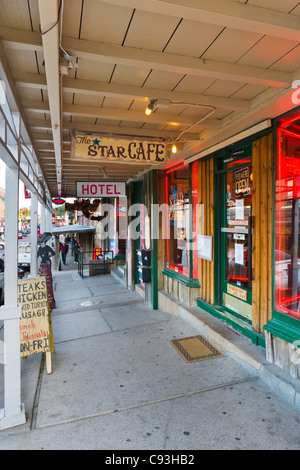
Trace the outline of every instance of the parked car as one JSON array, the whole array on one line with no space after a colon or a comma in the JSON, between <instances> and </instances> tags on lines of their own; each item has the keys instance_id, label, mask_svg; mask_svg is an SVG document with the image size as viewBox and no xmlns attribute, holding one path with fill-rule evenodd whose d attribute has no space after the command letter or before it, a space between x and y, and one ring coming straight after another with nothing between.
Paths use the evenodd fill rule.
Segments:
<instances>
[{"instance_id":1,"label":"parked car","mask_svg":"<svg viewBox=\"0 0 300 470\"><path fill-rule=\"evenodd\" d=\"M20 231L18 234L18 239L22 239L23 237L23 235Z\"/></svg>"},{"instance_id":2,"label":"parked car","mask_svg":"<svg viewBox=\"0 0 300 470\"><path fill-rule=\"evenodd\" d=\"M4 250L5 246L5 242L3 238L4 237L0 237L0 250Z\"/></svg>"},{"instance_id":3,"label":"parked car","mask_svg":"<svg viewBox=\"0 0 300 470\"><path fill-rule=\"evenodd\" d=\"M1 306L4 302L4 268L5 264L4 261L4 257L0 258L0 304ZM22 280L26 273L24 269L18 268L18 278Z\"/></svg>"},{"instance_id":4,"label":"parked car","mask_svg":"<svg viewBox=\"0 0 300 470\"><path fill-rule=\"evenodd\" d=\"M19 245L18 248L18 267L24 270L30 270L31 254L31 249L30 245L26 244L28 245Z\"/></svg>"}]
</instances>

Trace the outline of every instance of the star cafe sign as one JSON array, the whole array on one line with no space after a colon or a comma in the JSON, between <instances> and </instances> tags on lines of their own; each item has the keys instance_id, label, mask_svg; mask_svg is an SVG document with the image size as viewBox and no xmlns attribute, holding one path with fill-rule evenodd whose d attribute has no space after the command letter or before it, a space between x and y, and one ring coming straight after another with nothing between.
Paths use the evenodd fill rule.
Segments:
<instances>
[{"instance_id":1,"label":"star cafe sign","mask_svg":"<svg viewBox=\"0 0 300 470\"><path fill-rule=\"evenodd\" d=\"M126 163L145 164L162 164L166 162L166 143L157 141L145 141L122 139L118 139L106 138L98 135L89 135L81 133L75 133L72 135L71 160L90 161L113 162L119 163L122 162Z\"/></svg>"}]
</instances>

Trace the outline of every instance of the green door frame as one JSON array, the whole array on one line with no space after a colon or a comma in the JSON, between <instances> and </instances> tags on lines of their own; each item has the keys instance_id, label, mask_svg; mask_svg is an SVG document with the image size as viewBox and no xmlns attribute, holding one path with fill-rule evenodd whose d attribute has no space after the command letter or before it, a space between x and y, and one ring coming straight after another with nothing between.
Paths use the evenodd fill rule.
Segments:
<instances>
[{"instance_id":1,"label":"green door frame","mask_svg":"<svg viewBox=\"0 0 300 470\"><path fill-rule=\"evenodd\" d=\"M216 231L218 234L218 241L220 245L219 256L219 279L218 300L218 305L224 306L223 301L223 292L227 293L227 284L232 284L227 282L226 277L226 233L221 233L221 227L226 227L226 176L229 171L234 171L242 168L251 166L253 163L243 163L227 168L223 168L215 172L217 179L217 188L220 188L217 201L221 202L217 205L219 208L218 218L216 221ZM252 305L252 290L242 287L238 287L247 292L247 304ZM247 147L242 157L245 158L252 156L252 148ZM249 322L249 320L233 311L233 313L242 319Z\"/></svg>"}]
</instances>

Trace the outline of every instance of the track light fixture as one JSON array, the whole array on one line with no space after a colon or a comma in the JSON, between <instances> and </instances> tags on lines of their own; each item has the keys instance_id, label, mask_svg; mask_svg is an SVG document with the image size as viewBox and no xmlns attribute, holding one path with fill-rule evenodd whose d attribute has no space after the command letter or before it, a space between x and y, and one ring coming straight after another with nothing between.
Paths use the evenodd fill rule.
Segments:
<instances>
[{"instance_id":1,"label":"track light fixture","mask_svg":"<svg viewBox=\"0 0 300 470\"><path fill-rule=\"evenodd\" d=\"M151 100L148 105L145 111L146 115L150 115L152 113L157 102L157 100L153 99L155 100Z\"/></svg>"}]
</instances>

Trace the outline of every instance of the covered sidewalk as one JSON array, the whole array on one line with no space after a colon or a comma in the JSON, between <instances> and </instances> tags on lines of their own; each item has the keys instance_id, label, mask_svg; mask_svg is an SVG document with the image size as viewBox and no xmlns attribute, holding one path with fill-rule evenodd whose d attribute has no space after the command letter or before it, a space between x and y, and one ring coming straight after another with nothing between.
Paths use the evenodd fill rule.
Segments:
<instances>
[{"instance_id":1,"label":"covered sidewalk","mask_svg":"<svg viewBox=\"0 0 300 470\"><path fill-rule=\"evenodd\" d=\"M149 309L137 293L126 289L111 274L80 279L76 271L54 272L53 281L56 308L52 310L52 318L55 352L52 356L53 372L47 376L42 355L33 355L21 361L22 375L22 397L26 411L26 424L0 432L0 449L73 449L165 450L228 449L299 449L300 392L296 387L296 381L283 374L272 364L266 363L264 353L246 339L203 312L197 319L192 310L182 308L180 316ZM169 341L201 334L223 353L221 357L187 364ZM0 381L2 387L2 365Z\"/></svg>"}]
</instances>

